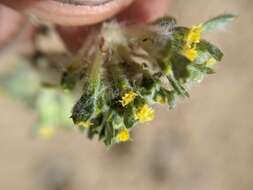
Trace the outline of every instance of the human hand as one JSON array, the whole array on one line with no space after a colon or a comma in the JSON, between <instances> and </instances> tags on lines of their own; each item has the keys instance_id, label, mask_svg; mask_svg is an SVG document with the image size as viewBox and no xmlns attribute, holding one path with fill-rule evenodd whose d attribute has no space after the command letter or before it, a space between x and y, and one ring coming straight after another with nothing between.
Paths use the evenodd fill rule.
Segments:
<instances>
[{"instance_id":1,"label":"human hand","mask_svg":"<svg viewBox=\"0 0 253 190\"><path fill-rule=\"evenodd\" d=\"M82 44L89 32L91 28L95 27L95 24L117 15L117 17L120 21L124 21L132 23L148 22L164 15L168 8L169 0L92 0L1 0L1 3L16 10L21 13L34 15L40 19L48 21L57 24L57 30L68 48L73 51L77 50ZM5 8L0 8L0 13L4 13L0 17L0 22L4 23L2 28L0 30L0 48L7 44L7 42L11 41L19 31L25 19L24 17L12 11ZM1 44L1 40L6 42L2 43ZM66 1L64 3L60 1Z\"/></svg>"}]
</instances>

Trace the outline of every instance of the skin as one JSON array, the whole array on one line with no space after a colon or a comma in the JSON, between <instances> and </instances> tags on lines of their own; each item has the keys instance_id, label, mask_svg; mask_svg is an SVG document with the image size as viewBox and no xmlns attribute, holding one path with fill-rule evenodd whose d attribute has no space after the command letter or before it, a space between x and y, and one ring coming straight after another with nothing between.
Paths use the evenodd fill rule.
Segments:
<instances>
[{"instance_id":1,"label":"skin","mask_svg":"<svg viewBox=\"0 0 253 190\"><path fill-rule=\"evenodd\" d=\"M159 17L163 16L166 12L168 8L170 0L112 0L106 3L98 5L84 4L79 5L64 3L59 1L47 0L0 0L0 23L2 27L0 29L0 48L2 48L13 41L26 21L25 14L34 15L40 19L48 22L55 23L59 34L65 43L69 50L74 52L79 49L80 45L82 44L86 37L92 29L97 24L105 20L116 16L120 21L128 23L140 23L152 21ZM8 9L4 6L10 7ZM15 12L11 9L17 10Z\"/></svg>"},{"instance_id":2,"label":"skin","mask_svg":"<svg viewBox=\"0 0 253 190\"><path fill-rule=\"evenodd\" d=\"M2 27L1 26L0 33L0 47L6 46L10 40L11 40L16 37L16 32L18 29L17 25L18 26L19 26L25 23L25 18L16 12L6 7L2 6L0 6L0 23Z\"/></svg>"}]
</instances>

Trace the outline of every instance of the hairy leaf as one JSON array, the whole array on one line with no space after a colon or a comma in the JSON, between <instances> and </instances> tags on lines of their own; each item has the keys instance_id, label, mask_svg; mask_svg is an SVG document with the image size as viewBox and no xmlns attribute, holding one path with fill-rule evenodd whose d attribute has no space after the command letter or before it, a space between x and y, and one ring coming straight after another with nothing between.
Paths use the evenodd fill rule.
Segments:
<instances>
[{"instance_id":1,"label":"hairy leaf","mask_svg":"<svg viewBox=\"0 0 253 190\"><path fill-rule=\"evenodd\" d=\"M217 30L223 29L234 20L237 16L233 14L223 14L225 15L221 15L213 18L209 20L203 24L203 32L211 32Z\"/></svg>"}]
</instances>

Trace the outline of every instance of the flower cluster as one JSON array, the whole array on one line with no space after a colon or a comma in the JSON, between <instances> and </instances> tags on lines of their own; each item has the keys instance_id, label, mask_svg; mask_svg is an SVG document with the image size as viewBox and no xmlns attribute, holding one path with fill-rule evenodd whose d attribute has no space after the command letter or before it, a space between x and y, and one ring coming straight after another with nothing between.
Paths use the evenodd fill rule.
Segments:
<instances>
[{"instance_id":1,"label":"flower cluster","mask_svg":"<svg viewBox=\"0 0 253 190\"><path fill-rule=\"evenodd\" d=\"M185 46L183 47L182 54L186 57L191 61L194 61L198 56L198 52L196 48L196 44L200 43L201 38L201 34L203 30L203 28L202 24L197 25L199 26L192 26L190 29L187 33L185 37Z\"/></svg>"},{"instance_id":2,"label":"flower cluster","mask_svg":"<svg viewBox=\"0 0 253 190\"><path fill-rule=\"evenodd\" d=\"M82 131L87 131L89 138L97 137L107 145L109 146L116 143L125 142L131 139L130 132L137 123L141 123L152 121L155 116L155 112L151 105L158 104L167 104L171 109L175 107L178 97L189 97L187 89L194 82L201 82L206 75L214 73L213 66L216 62L221 61L223 54L217 47L202 38L202 34L206 33L225 25L235 17L232 15L222 15L206 22L189 28L185 27L177 26L175 18L169 17L163 17L154 22L141 27L135 26L124 26L116 22L104 23L98 32L100 34L89 44L89 48L82 48L82 53L88 61L88 68L80 69L82 64L81 58L78 66L76 61L73 62L62 76L62 86L66 89L73 90L79 81L83 86L82 95L73 108L71 117L75 125Z\"/></svg>"}]
</instances>

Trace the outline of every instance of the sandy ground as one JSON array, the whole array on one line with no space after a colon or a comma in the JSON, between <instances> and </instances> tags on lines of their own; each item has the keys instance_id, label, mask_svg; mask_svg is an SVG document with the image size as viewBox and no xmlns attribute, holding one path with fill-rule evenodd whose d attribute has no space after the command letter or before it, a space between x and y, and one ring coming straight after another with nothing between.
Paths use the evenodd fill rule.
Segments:
<instances>
[{"instance_id":1,"label":"sandy ground","mask_svg":"<svg viewBox=\"0 0 253 190\"><path fill-rule=\"evenodd\" d=\"M165 108L158 107L156 120L135 130L134 142L118 146L108 150L98 142L86 140L86 137L76 132L67 133L61 132L51 141L45 141L29 138L29 131L35 121L35 114L30 111L23 106L6 98L0 97L0 190L95 190L112 190L116 189L127 190L139 189L152 190L249 190L253 189L253 98L253 56L253 0L214 0L210 1L196 0L175 0L170 12L178 18L181 24L191 25L221 13L230 12L238 13L240 16L233 26L226 32L212 34L208 38L222 47L226 55L223 63L218 66L217 74L209 77L200 85L195 86L191 92L191 98L181 102L174 111L169 111ZM60 188L50 188L56 185Z\"/></svg>"}]
</instances>

